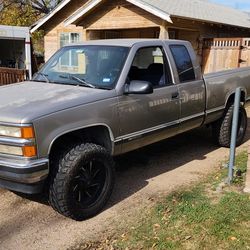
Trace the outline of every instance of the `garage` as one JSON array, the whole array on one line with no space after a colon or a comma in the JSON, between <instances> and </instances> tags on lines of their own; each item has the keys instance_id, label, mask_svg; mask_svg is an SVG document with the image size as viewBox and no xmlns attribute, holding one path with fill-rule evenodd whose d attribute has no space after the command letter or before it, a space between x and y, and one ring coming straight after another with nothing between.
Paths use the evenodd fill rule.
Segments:
<instances>
[{"instance_id":1,"label":"garage","mask_svg":"<svg viewBox=\"0 0 250 250\"><path fill-rule=\"evenodd\" d=\"M19 82L31 77L32 76L31 65L31 60L30 39L29 28L25 27L17 27L0 25L0 56L1 54L0 63L0 84L2 85L14 82Z\"/></svg>"}]
</instances>

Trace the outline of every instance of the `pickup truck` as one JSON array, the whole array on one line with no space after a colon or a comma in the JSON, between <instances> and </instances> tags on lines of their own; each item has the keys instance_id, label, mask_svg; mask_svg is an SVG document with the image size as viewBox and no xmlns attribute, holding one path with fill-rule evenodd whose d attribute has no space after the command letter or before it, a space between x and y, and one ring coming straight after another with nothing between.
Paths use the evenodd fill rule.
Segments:
<instances>
[{"instance_id":1,"label":"pickup truck","mask_svg":"<svg viewBox=\"0 0 250 250\"><path fill-rule=\"evenodd\" d=\"M185 41L149 39L111 40L90 41L63 47L47 62L31 81L0 87L0 187L25 194L47 193L49 202L54 209L63 215L79 221L93 216L100 212L108 201L114 186L115 173L113 157L205 125L211 126L215 143L225 147L229 147L235 89L241 87L241 101L237 139L237 146L243 142L247 126L247 115L244 107L250 96L250 67L213 73L202 76L200 67L190 43Z\"/></svg>"}]
</instances>

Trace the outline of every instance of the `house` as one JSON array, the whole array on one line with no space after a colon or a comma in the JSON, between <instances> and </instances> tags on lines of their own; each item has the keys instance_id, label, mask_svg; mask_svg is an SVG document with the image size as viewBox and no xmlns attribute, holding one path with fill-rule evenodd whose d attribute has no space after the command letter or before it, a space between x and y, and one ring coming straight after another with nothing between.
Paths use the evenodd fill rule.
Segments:
<instances>
[{"instance_id":1,"label":"house","mask_svg":"<svg viewBox=\"0 0 250 250\"><path fill-rule=\"evenodd\" d=\"M201 56L202 50L202 38L208 38L231 37L250 37L250 19L248 14L232 8L217 4L204 0L102 0L64 0L50 13L39 21L32 27L31 32L38 30L44 30L45 34L45 61L56 51L65 44L77 42L84 40L118 38L142 38L181 39L190 41L195 49L197 54Z\"/></svg>"}]
</instances>

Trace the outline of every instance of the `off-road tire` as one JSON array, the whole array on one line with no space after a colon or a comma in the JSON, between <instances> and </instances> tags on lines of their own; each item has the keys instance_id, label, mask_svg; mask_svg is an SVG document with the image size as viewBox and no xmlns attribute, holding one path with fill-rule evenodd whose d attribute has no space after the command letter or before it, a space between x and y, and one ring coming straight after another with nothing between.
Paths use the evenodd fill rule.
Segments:
<instances>
[{"instance_id":1,"label":"off-road tire","mask_svg":"<svg viewBox=\"0 0 250 250\"><path fill-rule=\"evenodd\" d=\"M49 203L56 211L65 216L73 219L79 221L92 217L101 211L109 199L114 186L115 175L113 159L108 151L101 146L89 143L84 144L80 144L73 146L61 155L57 161L53 162L58 164L58 166L50 166L56 169L56 173L53 174L53 178L51 181L49 191ZM95 195L96 199L92 204L87 205L83 205L84 200L77 201L74 197L75 196L73 187L73 183L77 181L81 184L77 189L82 190L87 187L82 188L82 179L78 181L79 176L85 175L82 177L85 178L86 171L84 166L91 163L91 169L93 163L90 162L94 162L100 170L96 176L103 181L103 187L97 192L101 192ZM79 196L82 196L79 190ZM104 177L102 173L106 173ZM92 169L88 171L91 173Z\"/></svg>"},{"instance_id":2,"label":"off-road tire","mask_svg":"<svg viewBox=\"0 0 250 250\"><path fill-rule=\"evenodd\" d=\"M231 134L233 115L234 106L232 103L227 109L222 118L216 122L212 125L213 137L215 141L219 146L226 147L230 147L231 138ZM245 108L242 106L240 106L239 115L238 133L237 134L236 146L238 146L242 144L246 132L247 124L247 116Z\"/></svg>"}]
</instances>

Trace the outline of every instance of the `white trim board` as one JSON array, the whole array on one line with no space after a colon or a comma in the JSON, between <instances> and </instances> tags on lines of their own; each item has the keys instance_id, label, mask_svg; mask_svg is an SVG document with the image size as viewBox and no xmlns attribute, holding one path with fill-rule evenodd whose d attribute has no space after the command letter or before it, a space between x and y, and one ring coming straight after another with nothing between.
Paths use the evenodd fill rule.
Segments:
<instances>
[{"instance_id":1,"label":"white trim board","mask_svg":"<svg viewBox=\"0 0 250 250\"><path fill-rule=\"evenodd\" d=\"M64 7L70 2L72 1L70 0L65 0L63 1L53 10L47 15L37 22L35 26L32 28L31 28L30 32L32 33L36 31L38 29L52 17L59 11Z\"/></svg>"},{"instance_id":2,"label":"white trim board","mask_svg":"<svg viewBox=\"0 0 250 250\"><path fill-rule=\"evenodd\" d=\"M90 2L79 9L64 21L64 25L67 26L71 24L81 17L82 16L89 12L89 11L95 7L100 3L103 1L101 0L94 0Z\"/></svg>"},{"instance_id":3,"label":"white trim board","mask_svg":"<svg viewBox=\"0 0 250 250\"><path fill-rule=\"evenodd\" d=\"M126 0L126 1L131 3L140 8L143 9L148 12L155 15L156 16L157 16L166 21L170 23L174 23L173 22L171 19L170 14L167 13L158 9L141 2L142 1L134 0Z\"/></svg>"}]
</instances>

